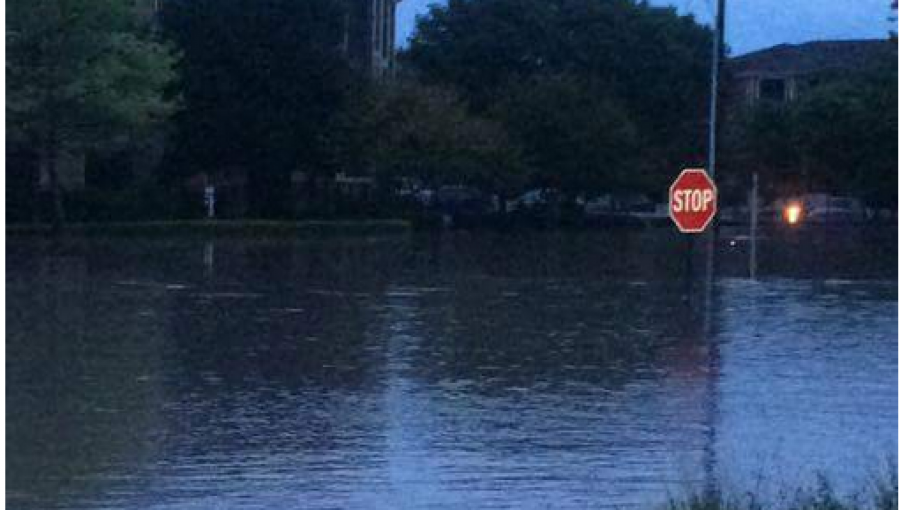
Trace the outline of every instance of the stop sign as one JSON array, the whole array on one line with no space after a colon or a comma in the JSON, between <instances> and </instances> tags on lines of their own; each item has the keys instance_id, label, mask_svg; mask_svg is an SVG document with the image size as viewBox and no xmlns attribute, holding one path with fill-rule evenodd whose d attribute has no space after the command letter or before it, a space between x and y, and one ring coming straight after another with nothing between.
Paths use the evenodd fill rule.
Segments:
<instances>
[{"instance_id":1,"label":"stop sign","mask_svg":"<svg viewBox=\"0 0 900 510\"><path fill-rule=\"evenodd\" d=\"M684 169L669 188L669 215L681 232L686 233L700 233L704 231L714 217L717 211L717 188L704 169Z\"/></svg>"}]
</instances>

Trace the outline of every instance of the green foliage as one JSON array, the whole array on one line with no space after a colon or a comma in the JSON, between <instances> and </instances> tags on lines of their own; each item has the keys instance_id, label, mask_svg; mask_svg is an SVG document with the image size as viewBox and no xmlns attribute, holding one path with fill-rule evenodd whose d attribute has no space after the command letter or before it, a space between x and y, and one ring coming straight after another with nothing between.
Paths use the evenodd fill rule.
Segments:
<instances>
[{"instance_id":1,"label":"green foliage","mask_svg":"<svg viewBox=\"0 0 900 510\"><path fill-rule=\"evenodd\" d=\"M112 143L120 136L133 135L163 120L173 111L174 103L162 97L163 88L173 80L175 56L169 47L153 40L132 4L119 0L11 0L7 4L7 111L10 140L37 149L61 150Z\"/></svg>"},{"instance_id":2,"label":"green foliage","mask_svg":"<svg viewBox=\"0 0 900 510\"><path fill-rule=\"evenodd\" d=\"M820 77L818 85L802 91L797 100L784 104L761 103L743 112L728 135L728 157L737 168L746 171L760 171L764 180L787 192L808 191L821 191L859 196L871 204L881 206L897 206L897 73L895 51L882 62L861 71Z\"/></svg>"},{"instance_id":3,"label":"green foliage","mask_svg":"<svg viewBox=\"0 0 900 510\"><path fill-rule=\"evenodd\" d=\"M743 498L728 498L717 492L713 493L699 494L693 494L682 500L670 500L667 505L667 510L762 510L763 508L752 496Z\"/></svg>"},{"instance_id":4,"label":"green foliage","mask_svg":"<svg viewBox=\"0 0 900 510\"><path fill-rule=\"evenodd\" d=\"M450 0L446 6L433 6L428 15L420 19L405 60L424 82L457 88L476 113L495 115L523 144L530 163L538 168L538 176L545 181L551 174L561 187L576 189L588 184L596 187L585 191L601 191L597 187L661 189L681 165L702 159L710 32L689 17L679 17L674 10L626 0ZM600 126L588 126L592 114ZM548 99L558 108L546 107Z\"/></svg>"},{"instance_id":5,"label":"green foliage","mask_svg":"<svg viewBox=\"0 0 900 510\"><path fill-rule=\"evenodd\" d=\"M801 176L798 170L799 160L793 133L794 125L789 111L781 105L763 102L751 108L743 108L723 126L723 163L729 165L729 173L733 179L737 172L749 174L754 171L761 172L761 178L768 183L778 182L783 191L795 191L801 188ZM744 179L735 179L736 182L749 179L745 174Z\"/></svg>"},{"instance_id":6,"label":"green foliage","mask_svg":"<svg viewBox=\"0 0 900 510\"><path fill-rule=\"evenodd\" d=\"M637 156L637 129L621 105L599 88L590 86L575 77L574 76L536 77L510 87L506 98L498 102L494 113L526 147L528 159L537 169L533 179L538 186L557 188L575 195L585 190L638 188L640 176L633 172L639 160Z\"/></svg>"},{"instance_id":7,"label":"green foliage","mask_svg":"<svg viewBox=\"0 0 900 510\"><path fill-rule=\"evenodd\" d=\"M764 504L752 493L746 493L742 496L730 496L717 489L703 493L692 494L683 499L671 499L666 506L668 510L763 510L769 508L783 508L789 510L897 510L897 480L896 467L892 463L884 478L878 479L872 491L864 491L848 496L838 494L828 479L820 475L815 486L808 488L800 488L792 495L782 494L782 501L776 505Z\"/></svg>"},{"instance_id":8,"label":"green foliage","mask_svg":"<svg viewBox=\"0 0 900 510\"><path fill-rule=\"evenodd\" d=\"M177 118L177 131L174 162L186 173L201 171L213 172L230 166L247 169L253 213L264 216L280 215L288 208L286 192L291 171L299 170L311 174L333 173L334 169L322 164L329 159L323 131L348 104L354 88L362 81L351 69L342 49L344 32L345 6L340 0L175 0L166 3L163 19L165 33L174 40L185 56L180 67L182 78L179 90L184 99L184 109Z\"/></svg>"},{"instance_id":9,"label":"green foliage","mask_svg":"<svg viewBox=\"0 0 900 510\"><path fill-rule=\"evenodd\" d=\"M508 192L518 187L526 171L518 148L512 144L503 128L495 122L471 115L465 103L454 93L446 89L421 85L412 81L403 81L383 87L377 92L367 123L372 142L373 161L382 179L411 178L430 185L457 184L476 186L489 191Z\"/></svg>"},{"instance_id":10,"label":"green foliage","mask_svg":"<svg viewBox=\"0 0 900 510\"><path fill-rule=\"evenodd\" d=\"M11 0L7 4L7 110L8 142L20 150L36 154L43 170L49 178L53 209L52 220L57 231L65 221L65 209L56 162L62 153L127 144L146 134L146 130L166 119L175 107L175 102L163 97L164 88L176 78L173 68L176 58L170 48L154 40L147 19L141 17L134 3L120 0Z\"/></svg>"},{"instance_id":11,"label":"green foliage","mask_svg":"<svg viewBox=\"0 0 900 510\"><path fill-rule=\"evenodd\" d=\"M875 493L873 499L873 505L876 510L898 510L898 483L896 465L891 471L886 480L880 481L876 484Z\"/></svg>"},{"instance_id":12,"label":"green foliage","mask_svg":"<svg viewBox=\"0 0 900 510\"><path fill-rule=\"evenodd\" d=\"M838 191L844 190L879 205L896 205L897 175L897 70L895 65L887 68L875 69L857 76L850 76L825 85L806 95L792 109L796 143L800 156L815 173L817 185L829 190Z\"/></svg>"}]
</instances>

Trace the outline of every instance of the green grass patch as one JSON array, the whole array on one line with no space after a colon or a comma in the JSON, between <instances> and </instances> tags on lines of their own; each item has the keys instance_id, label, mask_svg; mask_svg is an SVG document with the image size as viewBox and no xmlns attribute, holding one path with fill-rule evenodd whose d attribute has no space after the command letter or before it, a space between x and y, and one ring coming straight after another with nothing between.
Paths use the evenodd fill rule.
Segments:
<instances>
[{"instance_id":1,"label":"green grass patch","mask_svg":"<svg viewBox=\"0 0 900 510\"><path fill-rule=\"evenodd\" d=\"M854 494L847 496L839 496L825 477L820 477L816 486L810 489L799 489L792 495L783 498L776 504L763 504L756 495L749 493L739 496L729 495L717 489L704 494L692 494L682 499L672 499L662 510L898 510L898 478L895 466L873 480L871 484Z\"/></svg>"}]
</instances>

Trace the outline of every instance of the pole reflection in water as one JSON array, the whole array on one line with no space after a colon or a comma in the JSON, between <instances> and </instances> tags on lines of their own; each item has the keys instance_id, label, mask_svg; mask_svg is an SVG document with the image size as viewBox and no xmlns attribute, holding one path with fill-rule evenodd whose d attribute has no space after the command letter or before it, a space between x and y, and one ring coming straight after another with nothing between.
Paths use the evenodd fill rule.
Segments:
<instances>
[{"instance_id":1,"label":"pole reflection in water","mask_svg":"<svg viewBox=\"0 0 900 510\"><path fill-rule=\"evenodd\" d=\"M203 264L207 275L211 277L214 270L215 254L215 246L213 240L206 240L203 246Z\"/></svg>"}]
</instances>

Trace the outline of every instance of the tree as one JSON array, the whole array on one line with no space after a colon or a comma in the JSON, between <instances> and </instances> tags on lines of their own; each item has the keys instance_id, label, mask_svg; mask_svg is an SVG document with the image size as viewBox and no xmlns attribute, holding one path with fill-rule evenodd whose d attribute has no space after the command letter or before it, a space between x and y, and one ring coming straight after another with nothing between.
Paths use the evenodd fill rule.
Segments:
<instances>
[{"instance_id":1,"label":"tree","mask_svg":"<svg viewBox=\"0 0 900 510\"><path fill-rule=\"evenodd\" d=\"M362 149L363 155L344 150L343 154L354 154L355 162L366 161L373 167L380 182L389 186L402 180L413 180L431 187L443 185L468 185L504 195L516 191L523 181L527 171L519 148L512 143L503 127L496 122L474 116L456 93L444 88L422 85L412 80L407 79L384 84L373 92L365 108L356 110L358 117L342 124L348 129L331 129L332 133L356 134L355 142L343 144ZM357 130L349 129L350 124L356 124Z\"/></svg>"},{"instance_id":2,"label":"tree","mask_svg":"<svg viewBox=\"0 0 900 510\"><path fill-rule=\"evenodd\" d=\"M57 161L62 153L109 144L118 138L134 136L165 120L176 104L163 96L164 89L175 77L173 67L176 57L169 47L154 40L147 25L133 5L117 0L11 0L7 4L7 113L10 142L33 148L37 152L42 172L47 175L53 200L53 223L56 229L62 228L65 218Z\"/></svg>"},{"instance_id":3,"label":"tree","mask_svg":"<svg viewBox=\"0 0 900 510\"><path fill-rule=\"evenodd\" d=\"M640 188L641 178L634 169L638 165L636 128L621 104L612 99L602 84L591 86L575 77L563 75L548 77L536 77L510 87L506 98L498 102L494 113L524 146L527 159L534 167L533 184L544 188L549 187L559 189L573 196L594 190Z\"/></svg>"},{"instance_id":4,"label":"tree","mask_svg":"<svg viewBox=\"0 0 900 510\"><path fill-rule=\"evenodd\" d=\"M763 179L781 195L816 191L859 196L872 205L895 207L897 203L897 93L896 42L886 43L884 53L858 69L823 73L814 78L816 85L803 86L798 98L787 103L774 103L763 100L745 109L735 118L725 136L726 156L736 173L761 172Z\"/></svg>"},{"instance_id":5,"label":"tree","mask_svg":"<svg viewBox=\"0 0 900 510\"><path fill-rule=\"evenodd\" d=\"M669 8L658 8L628 0L451 0L444 6L433 6L428 15L420 19L414 36L403 60L427 83L457 88L476 113L513 112L517 115L502 120L509 131L530 139L521 140L534 165L544 165L541 176L560 171L558 147L542 143L527 133L545 131L547 119L539 101L530 100L525 92L510 96L509 92L532 80L569 97L555 97L566 113L552 112L554 122L562 132L576 133L569 126L584 126L584 110L573 106L584 100L585 109L602 109L602 117L622 119L624 126L604 125L610 132L602 137L608 140L629 138L634 157L628 162L634 177L591 179L594 183L661 190L680 166L703 158L710 31ZM593 135L570 139L567 158L584 158L577 166L603 173L611 170L611 165L596 165L597 161L621 161L623 147L604 143L597 145L600 128L592 128ZM522 125L523 119L545 124ZM553 86L553 81L562 75L565 79Z\"/></svg>"},{"instance_id":6,"label":"tree","mask_svg":"<svg viewBox=\"0 0 900 510\"><path fill-rule=\"evenodd\" d=\"M770 103L763 100L758 104L737 109L722 126L721 148L722 164L728 168L723 174L729 177L729 185L722 192L735 194L732 198L744 200L746 187L752 173L759 173L763 182L776 187L781 194L798 192L804 188L803 177L799 169L799 155L796 149L794 133L795 125L790 111L785 105Z\"/></svg>"},{"instance_id":7,"label":"tree","mask_svg":"<svg viewBox=\"0 0 900 510\"><path fill-rule=\"evenodd\" d=\"M897 207L897 74L896 53L885 64L866 69L855 75L843 76L821 86L804 96L791 109L795 145L812 187L838 193L848 193L861 197L873 205Z\"/></svg>"},{"instance_id":8,"label":"tree","mask_svg":"<svg viewBox=\"0 0 900 510\"><path fill-rule=\"evenodd\" d=\"M184 99L184 108L177 117L177 143L173 148L175 164L185 173L212 172L227 166L242 167L247 173L251 214L264 217L287 215L291 207L289 195L291 172L302 171L310 177L307 182L313 185L319 177L335 170L328 163L328 147L323 144L323 132L337 114L346 108L362 80L350 67L342 47L346 6L339 0L174 0L166 3L163 19L165 33L175 41L184 55L180 68L182 78L179 90Z\"/></svg>"},{"instance_id":9,"label":"tree","mask_svg":"<svg viewBox=\"0 0 900 510\"><path fill-rule=\"evenodd\" d=\"M891 13L887 18L889 22L895 23L897 22L898 0L891 0L890 7ZM892 28L889 32L889 37L896 40L897 35L896 31Z\"/></svg>"}]
</instances>

